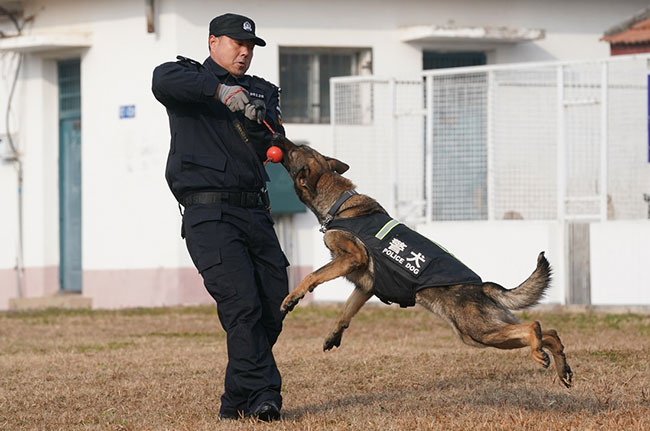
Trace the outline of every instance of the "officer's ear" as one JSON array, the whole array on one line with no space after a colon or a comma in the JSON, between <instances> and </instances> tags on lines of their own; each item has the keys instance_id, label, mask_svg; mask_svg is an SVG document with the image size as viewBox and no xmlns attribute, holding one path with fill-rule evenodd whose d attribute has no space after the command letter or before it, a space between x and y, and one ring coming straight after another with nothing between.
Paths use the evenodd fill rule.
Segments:
<instances>
[{"instance_id":1,"label":"officer's ear","mask_svg":"<svg viewBox=\"0 0 650 431\"><path fill-rule=\"evenodd\" d=\"M326 157L326 160L330 169L338 173L338 174L342 174L346 172L349 168L349 165L338 160L334 158L332 158Z\"/></svg>"},{"instance_id":2,"label":"officer's ear","mask_svg":"<svg viewBox=\"0 0 650 431\"><path fill-rule=\"evenodd\" d=\"M208 40L208 46L209 52L212 52L213 48L215 48L220 42L221 38L213 35L209 35Z\"/></svg>"}]
</instances>

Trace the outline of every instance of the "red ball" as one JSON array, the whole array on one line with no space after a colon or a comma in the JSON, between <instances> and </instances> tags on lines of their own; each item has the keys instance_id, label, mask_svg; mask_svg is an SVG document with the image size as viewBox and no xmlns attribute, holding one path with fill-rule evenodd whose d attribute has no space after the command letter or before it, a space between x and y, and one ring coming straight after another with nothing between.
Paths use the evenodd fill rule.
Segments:
<instances>
[{"instance_id":1,"label":"red ball","mask_svg":"<svg viewBox=\"0 0 650 431\"><path fill-rule=\"evenodd\" d=\"M279 147L275 146L271 146L267 151L266 155L268 159L274 163L279 163L282 159L283 156L282 151Z\"/></svg>"}]
</instances>

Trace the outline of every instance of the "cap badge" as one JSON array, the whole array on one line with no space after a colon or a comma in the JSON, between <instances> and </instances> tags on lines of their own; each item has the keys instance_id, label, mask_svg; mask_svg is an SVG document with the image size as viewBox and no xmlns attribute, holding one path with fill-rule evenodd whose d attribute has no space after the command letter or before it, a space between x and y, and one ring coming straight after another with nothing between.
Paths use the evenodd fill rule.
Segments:
<instances>
[{"instance_id":1,"label":"cap badge","mask_svg":"<svg viewBox=\"0 0 650 431\"><path fill-rule=\"evenodd\" d=\"M243 29L247 31L252 32L252 26L250 22L246 21L243 24Z\"/></svg>"}]
</instances>

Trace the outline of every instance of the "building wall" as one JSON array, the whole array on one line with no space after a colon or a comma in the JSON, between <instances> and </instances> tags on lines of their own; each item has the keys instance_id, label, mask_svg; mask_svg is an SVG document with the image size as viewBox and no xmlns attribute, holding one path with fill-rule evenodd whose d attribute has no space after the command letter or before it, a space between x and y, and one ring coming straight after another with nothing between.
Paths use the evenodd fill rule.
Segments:
<instances>
[{"instance_id":1,"label":"building wall","mask_svg":"<svg viewBox=\"0 0 650 431\"><path fill-rule=\"evenodd\" d=\"M591 274L591 297L593 305L650 305L650 278L647 264L650 260L650 220L637 220L633 221L619 221L607 223L590 224Z\"/></svg>"},{"instance_id":2,"label":"building wall","mask_svg":"<svg viewBox=\"0 0 650 431\"><path fill-rule=\"evenodd\" d=\"M125 0L83 2L79 0L26 1L26 16L34 14L36 19L26 27L25 34L89 33L93 44L86 48L26 53L11 122L24 157L25 174L24 191L25 296L41 296L58 292L59 233L58 222L58 146L56 60L73 57L81 57L82 115L82 192L84 295L92 297L95 308L210 302L192 265L180 236L180 215L163 179L169 136L165 110L150 94L152 68L181 54L201 60L207 56L207 25L212 16L229 11L249 15L256 20L259 35L266 39L269 46L257 49L250 73L261 75L276 83L279 78L279 46L370 47L373 54L373 73L380 76L417 77L422 67L422 49L486 49L490 63L602 57L608 55L609 45L598 40L604 29L645 6L643 1L626 1L619 5L604 0L567 2L454 1L350 2L284 1L271 4L254 0L243 0L225 10L210 1L156 0L155 33L147 34L144 3ZM411 44L400 42L400 27L415 25L453 24L461 26L504 26L546 29L546 39L515 45L433 43ZM0 163L0 200L4 203L0 228L0 310L16 295L17 192L15 171L10 163ZM313 234L315 219L310 213L295 216L296 248L290 257L298 278L315 265L312 250L319 241ZM324 153L332 153L331 129L326 125L284 125L291 140L306 141ZM0 85L0 106L4 106L9 88L10 53L0 58L3 79ZM136 118L118 119L119 106L135 104ZM3 114L0 119L0 135L6 130Z\"/></svg>"}]
</instances>

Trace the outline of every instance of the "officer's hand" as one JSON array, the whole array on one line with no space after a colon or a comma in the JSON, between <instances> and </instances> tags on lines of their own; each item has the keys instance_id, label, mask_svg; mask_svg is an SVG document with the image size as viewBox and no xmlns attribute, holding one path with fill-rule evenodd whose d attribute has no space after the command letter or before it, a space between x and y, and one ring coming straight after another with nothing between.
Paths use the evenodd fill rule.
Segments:
<instances>
[{"instance_id":1,"label":"officer's hand","mask_svg":"<svg viewBox=\"0 0 650 431\"><path fill-rule=\"evenodd\" d=\"M266 114L266 107L265 103L261 100L257 99L253 99L251 103L250 103L245 106L244 113L245 117L252 121L256 121L258 124L262 124Z\"/></svg>"},{"instance_id":2,"label":"officer's hand","mask_svg":"<svg viewBox=\"0 0 650 431\"><path fill-rule=\"evenodd\" d=\"M243 111L250 101L248 93L245 89L240 86L233 86L222 84L220 84L217 93L218 100L228 107L229 111L236 112Z\"/></svg>"}]
</instances>

